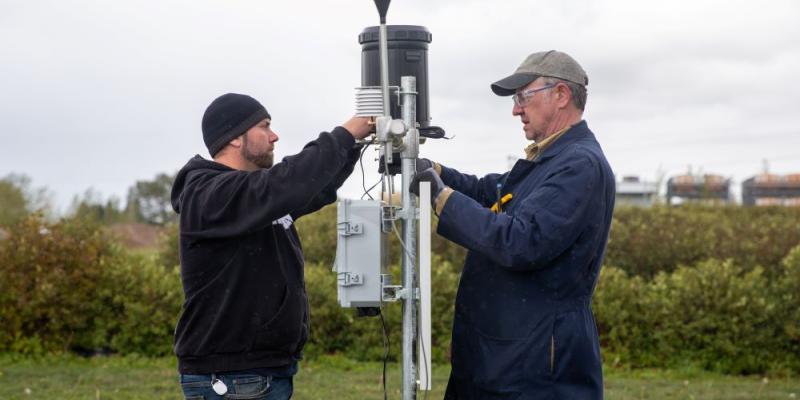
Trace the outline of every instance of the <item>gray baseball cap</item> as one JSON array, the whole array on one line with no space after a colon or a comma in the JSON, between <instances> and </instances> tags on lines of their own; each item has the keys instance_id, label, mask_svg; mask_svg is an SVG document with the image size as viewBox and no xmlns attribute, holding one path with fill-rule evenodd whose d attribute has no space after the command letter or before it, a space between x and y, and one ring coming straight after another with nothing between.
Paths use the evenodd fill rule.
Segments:
<instances>
[{"instance_id":1,"label":"gray baseball cap","mask_svg":"<svg viewBox=\"0 0 800 400\"><path fill-rule=\"evenodd\" d=\"M549 51L533 53L526 58L513 74L492 84L491 87L492 91L499 96L508 96L512 95L519 89L527 85L540 77L552 77L561 79L585 86L588 85L588 78L586 73L583 69L572 57L565 53L554 50Z\"/></svg>"}]
</instances>

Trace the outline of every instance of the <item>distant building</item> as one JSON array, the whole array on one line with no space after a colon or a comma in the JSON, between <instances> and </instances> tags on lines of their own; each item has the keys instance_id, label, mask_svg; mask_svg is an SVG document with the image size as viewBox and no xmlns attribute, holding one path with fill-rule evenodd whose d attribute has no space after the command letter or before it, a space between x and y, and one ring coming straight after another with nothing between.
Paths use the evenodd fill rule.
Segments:
<instances>
[{"instance_id":1,"label":"distant building","mask_svg":"<svg viewBox=\"0 0 800 400\"><path fill-rule=\"evenodd\" d=\"M690 202L710 204L722 204L730 202L730 179L727 179L720 175L708 174L701 176L696 176L688 174L673 177L668 180L667 187L667 204L673 204L675 198L679 199L683 202Z\"/></svg>"},{"instance_id":2,"label":"distant building","mask_svg":"<svg viewBox=\"0 0 800 400\"><path fill-rule=\"evenodd\" d=\"M616 205L627 205L648 207L654 204L657 198L658 192L658 184L654 182L641 181L638 176L624 176L622 181L617 183L616 188Z\"/></svg>"},{"instance_id":3,"label":"distant building","mask_svg":"<svg viewBox=\"0 0 800 400\"><path fill-rule=\"evenodd\" d=\"M774 174L764 173L750 178L744 181L742 185L742 190L743 204L747 206L762 206L770 205L793 206L800 206L800 174L778 175Z\"/></svg>"}]
</instances>

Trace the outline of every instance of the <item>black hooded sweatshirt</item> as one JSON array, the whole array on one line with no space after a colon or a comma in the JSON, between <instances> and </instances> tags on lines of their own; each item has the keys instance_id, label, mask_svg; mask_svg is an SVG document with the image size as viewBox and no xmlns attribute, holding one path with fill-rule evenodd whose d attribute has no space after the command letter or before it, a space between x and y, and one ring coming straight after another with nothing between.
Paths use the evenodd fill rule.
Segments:
<instances>
[{"instance_id":1,"label":"black hooded sweatshirt","mask_svg":"<svg viewBox=\"0 0 800 400\"><path fill-rule=\"evenodd\" d=\"M248 172L233 169L195 155L178 173L171 194L173 208L179 214L181 275L185 299L175 333L175 349L181 374L200 374L287 366L299 360L308 335L308 304L304 282L302 249L293 221L336 200L336 191L353 170L360 148L345 128L337 127L331 133L323 132L299 153L285 158L271 168Z\"/></svg>"}]
</instances>

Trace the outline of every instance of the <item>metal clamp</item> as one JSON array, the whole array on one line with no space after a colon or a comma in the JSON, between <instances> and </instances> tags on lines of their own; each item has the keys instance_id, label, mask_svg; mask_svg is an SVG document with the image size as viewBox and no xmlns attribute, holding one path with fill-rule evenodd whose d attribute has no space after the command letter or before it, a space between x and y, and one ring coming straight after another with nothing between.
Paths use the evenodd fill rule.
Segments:
<instances>
[{"instance_id":1,"label":"metal clamp","mask_svg":"<svg viewBox=\"0 0 800 400\"><path fill-rule=\"evenodd\" d=\"M402 289L402 286L398 285L392 285L392 275L388 274L381 274L382 290L382 302L394 302L400 299L399 293Z\"/></svg>"},{"instance_id":2,"label":"metal clamp","mask_svg":"<svg viewBox=\"0 0 800 400\"><path fill-rule=\"evenodd\" d=\"M337 230L340 235L345 236L358 235L363 234L363 223L356 223L345 222L337 224Z\"/></svg>"},{"instance_id":3,"label":"metal clamp","mask_svg":"<svg viewBox=\"0 0 800 400\"><path fill-rule=\"evenodd\" d=\"M364 285L364 276L359 273L344 272L338 274L338 279L339 285L345 287L349 286Z\"/></svg>"},{"instance_id":4,"label":"metal clamp","mask_svg":"<svg viewBox=\"0 0 800 400\"><path fill-rule=\"evenodd\" d=\"M396 292L397 299L405 299L409 297L409 293L412 293L408 288L402 288ZM412 300L419 300L421 297L421 293L419 288L415 288L413 291L413 294Z\"/></svg>"},{"instance_id":5,"label":"metal clamp","mask_svg":"<svg viewBox=\"0 0 800 400\"><path fill-rule=\"evenodd\" d=\"M382 216L381 214L382 222L382 230L384 233L388 233L392 231L393 227L393 222L398 219L397 213L399 208L392 206L393 207L387 206L383 206L382 209Z\"/></svg>"}]
</instances>

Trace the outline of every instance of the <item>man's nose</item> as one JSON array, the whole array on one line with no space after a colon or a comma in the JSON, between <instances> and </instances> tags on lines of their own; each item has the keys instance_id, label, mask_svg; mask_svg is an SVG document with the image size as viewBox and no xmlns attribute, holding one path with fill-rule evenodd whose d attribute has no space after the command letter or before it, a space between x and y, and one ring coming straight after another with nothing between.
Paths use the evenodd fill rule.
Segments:
<instances>
[{"instance_id":1,"label":"man's nose","mask_svg":"<svg viewBox=\"0 0 800 400\"><path fill-rule=\"evenodd\" d=\"M277 133L273 131L271 131L270 140L272 142L277 142L279 139L279 137Z\"/></svg>"},{"instance_id":2,"label":"man's nose","mask_svg":"<svg viewBox=\"0 0 800 400\"><path fill-rule=\"evenodd\" d=\"M524 111L524 108L515 104L512 107L512 115L515 116L522 115Z\"/></svg>"}]
</instances>

